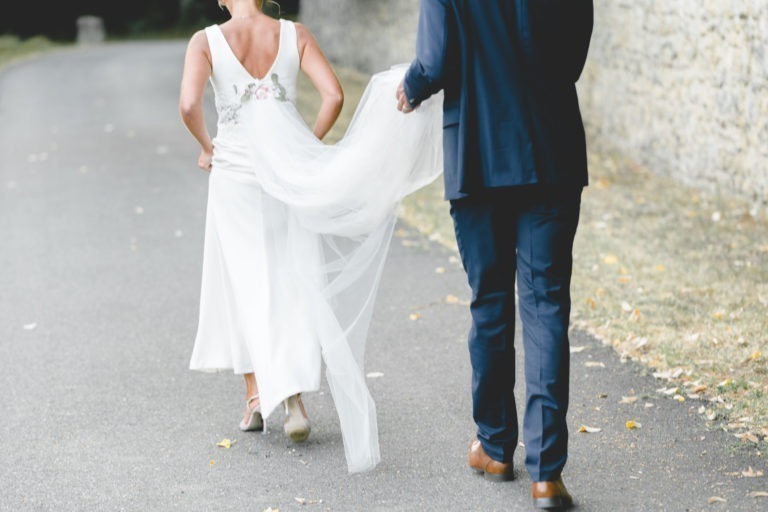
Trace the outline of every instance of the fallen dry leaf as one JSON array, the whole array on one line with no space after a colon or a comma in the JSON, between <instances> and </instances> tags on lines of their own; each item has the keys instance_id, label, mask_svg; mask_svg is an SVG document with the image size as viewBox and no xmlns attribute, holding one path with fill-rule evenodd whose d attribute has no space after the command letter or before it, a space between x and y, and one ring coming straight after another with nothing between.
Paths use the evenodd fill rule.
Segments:
<instances>
[{"instance_id":1,"label":"fallen dry leaf","mask_svg":"<svg viewBox=\"0 0 768 512\"><path fill-rule=\"evenodd\" d=\"M215 445L226 449L232 448L231 447L236 441L228 439L229 438L225 438L223 439Z\"/></svg>"},{"instance_id":2,"label":"fallen dry leaf","mask_svg":"<svg viewBox=\"0 0 768 512\"><path fill-rule=\"evenodd\" d=\"M597 433L602 431L602 429L601 428L586 426L587 425L583 425L579 428L578 432L583 433Z\"/></svg>"},{"instance_id":3,"label":"fallen dry leaf","mask_svg":"<svg viewBox=\"0 0 768 512\"><path fill-rule=\"evenodd\" d=\"M630 420L625 423L626 428L632 430L642 428L642 424L633 420Z\"/></svg>"},{"instance_id":4,"label":"fallen dry leaf","mask_svg":"<svg viewBox=\"0 0 768 512\"><path fill-rule=\"evenodd\" d=\"M639 400L639 397L633 396L629 396L631 397L622 397L622 399L618 402L621 404L632 404Z\"/></svg>"},{"instance_id":5,"label":"fallen dry leaf","mask_svg":"<svg viewBox=\"0 0 768 512\"><path fill-rule=\"evenodd\" d=\"M758 443L759 441L758 437L754 434L749 432L745 432L747 433L735 434L733 435L738 438L744 442L747 442Z\"/></svg>"},{"instance_id":6,"label":"fallen dry leaf","mask_svg":"<svg viewBox=\"0 0 768 512\"><path fill-rule=\"evenodd\" d=\"M749 496L754 498L761 497L768 497L768 492L762 491L754 491L749 493Z\"/></svg>"},{"instance_id":7,"label":"fallen dry leaf","mask_svg":"<svg viewBox=\"0 0 768 512\"><path fill-rule=\"evenodd\" d=\"M605 368L605 364L603 362L589 361L585 363L585 367L590 368Z\"/></svg>"},{"instance_id":8,"label":"fallen dry leaf","mask_svg":"<svg viewBox=\"0 0 768 512\"><path fill-rule=\"evenodd\" d=\"M295 501L301 505L309 505L322 503L322 500L313 499L309 499L298 497L294 497Z\"/></svg>"},{"instance_id":9,"label":"fallen dry leaf","mask_svg":"<svg viewBox=\"0 0 768 512\"><path fill-rule=\"evenodd\" d=\"M449 294L449 295L446 296L445 301L446 303L451 304L455 304L459 303L459 301L458 297Z\"/></svg>"},{"instance_id":10,"label":"fallen dry leaf","mask_svg":"<svg viewBox=\"0 0 768 512\"><path fill-rule=\"evenodd\" d=\"M584 346L579 346L573 347L574 346L570 347L570 353L579 353L585 350L587 348Z\"/></svg>"},{"instance_id":11,"label":"fallen dry leaf","mask_svg":"<svg viewBox=\"0 0 768 512\"><path fill-rule=\"evenodd\" d=\"M444 274L445 272L445 268L443 267L438 267L435 269L435 273L440 274Z\"/></svg>"},{"instance_id":12,"label":"fallen dry leaf","mask_svg":"<svg viewBox=\"0 0 768 512\"><path fill-rule=\"evenodd\" d=\"M380 372L371 372L366 375L367 378L380 378L384 376L384 373Z\"/></svg>"},{"instance_id":13,"label":"fallen dry leaf","mask_svg":"<svg viewBox=\"0 0 768 512\"><path fill-rule=\"evenodd\" d=\"M678 387L672 387L668 388L661 388L656 391L667 396L673 396L679 394L679 390L680 391Z\"/></svg>"},{"instance_id":14,"label":"fallen dry leaf","mask_svg":"<svg viewBox=\"0 0 768 512\"><path fill-rule=\"evenodd\" d=\"M746 470L741 472L742 476L750 478L760 477L764 476L764 472L761 470L754 470L751 466Z\"/></svg>"},{"instance_id":15,"label":"fallen dry leaf","mask_svg":"<svg viewBox=\"0 0 768 512\"><path fill-rule=\"evenodd\" d=\"M677 394L673 396L673 400L677 401L681 403L685 401L685 397L684 397L681 395Z\"/></svg>"},{"instance_id":16,"label":"fallen dry leaf","mask_svg":"<svg viewBox=\"0 0 768 512\"><path fill-rule=\"evenodd\" d=\"M717 496L713 496L709 498L708 498L707 502L708 504L719 503L725 503L727 500L721 497Z\"/></svg>"},{"instance_id":17,"label":"fallen dry leaf","mask_svg":"<svg viewBox=\"0 0 768 512\"><path fill-rule=\"evenodd\" d=\"M604 260L603 260L605 264L612 265L616 265L619 261L617 256L610 254L606 256L605 255Z\"/></svg>"},{"instance_id":18,"label":"fallen dry leaf","mask_svg":"<svg viewBox=\"0 0 768 512\"><path fill-rule=\"evenodd\" d=\"M421 314L417 313L411 313L409 316L409 317L411 321L415 321L421 318Z\"/></svg>"},{"instance_id":19,"label":"fallen dry leaf","mask_svg":"<svg viewBox=\"0 0 768 512\"><path fill-rule=\"evenodd\" d=\"M658 379L671 380L679 378L685 371L681 368L673 369L661 372L654 372L653 377Z\"/></svg>"},{"instance_id":20,"label":"fallen dry leaf","mask_svg":"<svg viewBox=\"0 0 768 512\"><path fill-rule=\"evenodd\" d=\"M707 390L709 386L705 385L697 385L697 386L692 387L690 391L695 394L697 393L701 393Z\"/></svg>"}]
</instances>

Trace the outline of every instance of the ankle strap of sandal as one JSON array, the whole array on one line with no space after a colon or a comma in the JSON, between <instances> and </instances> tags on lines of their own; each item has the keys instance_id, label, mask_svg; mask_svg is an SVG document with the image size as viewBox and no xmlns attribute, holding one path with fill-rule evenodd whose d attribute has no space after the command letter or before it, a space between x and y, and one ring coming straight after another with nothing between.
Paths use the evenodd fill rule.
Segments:
<instances>
[{"instance_id":1,"label":"ankle strap of sandal","mask_svg":"<svg viewBox=\"0 0 768 512\"><path fill-rule=\"evenodd\" d=\"M247 405L250 406L250 405L254 400L258 400L259 398L259 394L256 394L247 399Z\"/></svg>"}]
</instances>

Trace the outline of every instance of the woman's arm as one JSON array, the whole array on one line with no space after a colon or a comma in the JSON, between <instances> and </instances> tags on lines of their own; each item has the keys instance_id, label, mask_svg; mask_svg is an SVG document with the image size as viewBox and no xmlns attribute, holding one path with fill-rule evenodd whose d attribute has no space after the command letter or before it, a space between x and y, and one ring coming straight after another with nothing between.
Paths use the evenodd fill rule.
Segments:
<instances>
[{"instance_id":1,"label":"woman's arm","mask_svg":"<svg viewBox=\"0 0 768 512\"><path fill-rule=\"evenodd\" d=\"M336 121L342 109L344 97L342 88L333 70L320 49L314 37L309 30L300 23L296 23L300 56L301 69L310 79L322 97L322 102L313 131L317 139L322 139L330 130Z\"/></svg>"},{"instance_id":2,"label":"woman's arm","mask_svg":"<svg viewBox=\"0 0 768 512\"><path fill-rule=\"evenodd\" d=\"M203 30L194 34L189 43L186 54L180 96L180 112L185 125L201 146L201 152L198 164L203 170L210 171L213 148L212 141L205 124L202 103L203 95L207 81L211 77L212 67L207 38Z\"/></svg>"}]
</instances>

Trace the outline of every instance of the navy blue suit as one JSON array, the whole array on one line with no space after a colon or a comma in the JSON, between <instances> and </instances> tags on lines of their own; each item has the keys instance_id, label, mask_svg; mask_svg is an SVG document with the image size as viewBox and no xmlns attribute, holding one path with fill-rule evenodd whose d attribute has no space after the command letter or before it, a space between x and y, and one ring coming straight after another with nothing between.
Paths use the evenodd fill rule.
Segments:
<instances>
[{"instance_id":1,"label":"navy blue suit","mask_svg":"<svg viewBox=\"0 0 768 512\"><path fill-rule=\"evenodd\" d=\"M526 413L524 423L526 466L534 482L557 479L567 459L567 431L565 419L568 405L569 358L568 335L573 242L579 217L581 190L587 183L586 143L575 85L585 63L593 26L593 0L422 0L417 41L417 56L405 75L404 88L408 102L414 107L434 93L444 90L445 195L451 206L458 244L473 294L471 308L473 324L468 341L473 370L473 414L478 427L477 435L487 453L496 460L510 462L519 438L513 389L514 381L515 280L517 285L525 351L526 385Z\"/></svg>"}]
</instances>

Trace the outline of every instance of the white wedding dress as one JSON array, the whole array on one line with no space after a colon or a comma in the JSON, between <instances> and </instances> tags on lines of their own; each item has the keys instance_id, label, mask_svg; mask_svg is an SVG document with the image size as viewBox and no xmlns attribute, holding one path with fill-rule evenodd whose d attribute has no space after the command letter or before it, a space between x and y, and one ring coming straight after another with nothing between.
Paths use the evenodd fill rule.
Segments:
<instances>
[{"instance_id":1,"label":"white wedding dress","mask_svg":"<svg viewBox=\"0 0 768 512\"><path fill-rule=\"evenodd\" d=\"M404 73L404 67L374 75L343 140L330 147L316 138L295 109L296 81L300 61L294 23L281 19L279 50L272 66L263 78L254 78L237 59L217 25L206 28L213 69L211 77L219 119L209 184L199 325L190 364L196 370L232 369L238 374L254 372L258 381L263 415L267 418L287 396L319 389L321 358L326 362L326 377L338 412L349 472L371 470L380 460L375 406L367 388L363 366L365 344L375 295L394 226L398 204L404 196L434 180L442 170L442 99L433 98L407 117L396 110L395 90Z\"/></svg>"}]
</instances>

